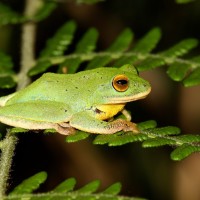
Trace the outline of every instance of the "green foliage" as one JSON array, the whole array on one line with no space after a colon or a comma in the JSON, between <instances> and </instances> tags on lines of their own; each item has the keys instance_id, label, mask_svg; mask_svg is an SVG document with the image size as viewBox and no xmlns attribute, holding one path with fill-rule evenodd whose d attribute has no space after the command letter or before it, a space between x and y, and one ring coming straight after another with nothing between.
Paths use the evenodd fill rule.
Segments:
<instances>
[{"instance_id":1,"label":"green foliage","mask_svg":"<svg viewBox=\"0 0 200 200\"><path fill-rule=\"evenodd\" d=\"M149 121L138 123L138 127L141 133L135 134L131 132L123 133L125 132L119 132L115 134L102 135L98 135L94 138L93 143L94 144L113 146L119 146L134 142L142 142L142 147L147 148L154 147L158 147L166 145L172 146L177 148L173 150L170 157L174 160L181 160L185 158L191 154L195 152L200 152L200 135L194 135L188 134L184 135L180 135L180 129L174 126L170 126L158 128L156 122L152 120ZM77 142L92 135L87 133L79 132L74 135L68 136L66 140L68 142Z\"/></svg>"},{"instance_id":2,"label":"green foliage","mask_svg":"<svg viewBox=\"0 0 200 200\"><path fill-rule=\"evenodd\" d=\"M22 15L21 15L14 11L9 7L5 5L2 3L0 3L0 27L1 25L14 24L21 23L27 20L27 18Z\"/></svg>"},{"instance_id":3,"label":"green foliage","mask_svg":"<svg viewBox=\"0 0 200 200\"><path fill-rule=\"evenodd\" d=\"M88 55L95 49L97 40L98 34L97 30L93 28L91 28L86 32L77 44L75 48L74 54L84 54ZM65 61L61 63L59 67L59 72L63 72L67 67L67 73L75 73L78 69L81 63L82 62L80 57L74 57L76 58L71 57L73 58L68 58L64 60Z\"/></svg>"},{"instance_id":4,"label":"green foliage","mask_svg":"<svg viewBox=\"0 0 200 200\"><path fill-rule=\"evenodd\" d=\"M20 184L16 187L14 189L9 195L10 196L23 194L27 194L32 193L34 190L38 189L39 186L46 180L47 176L46 172L42 172L38 173L31 177L25 180Z\"/></svg>"},{"instance_id":5,"label":"green foliage","mask_svg":"<svg viewBox=\"0 0 200 200\"><path fill-rule=\"evenodd\" d=\"M176 0L176 3L183 4L189 3L194 1L196 0Z\"/></svg>"},{"instance_id":6,"label":"green foliage","mask_svg":"<svg viewBox=\"0 0 200 200\"><path fill-rule=\"evenodd\" d=\"M87 62L85 69L91 69L108 65L119 67L120 66L129 63L135 65L139 71L149 70L161 66L168 65L167 74L175 81L182 81L185 86L191 86L200 84L199 67L200 69L200 61L199 57L188 59L183 59L183 57L199 44L196 39L191 38L183 40L171 47L161 52L151 53L157 45L161 37L161 32L159 28L153 28L131 48L134 33L129 29L125 29L104 52L94 52L96 45L98 33L95 29L89 29L85 34L80 41L78 41L74 52L65 55L67 48L72 42L76 26L74 22L68 22L58 30L56 34L52 38L48 40L46 47L41 53L35 66L29 71L29 75L35 75L45 71L53 65L59 65L58 72L69 73L75 73L83 62Z\"/></svg>"},{"instance_id":7,"label":"green foliage","mask_svg":"<svg viewBox=\"0 0 200 200\"><path fill-rule=\"evenodd\" d=\"M104 1L105 0L74 0L79 4L83 4L81 3L88 4L93 4Z\"/></svg>"},{"instance_id":8,"label":"green foliage","mask_svg":"<svg viewBox=\"0 0 200 200\"><path fill-rule=\"evenodd\" d=\"M44 60L43 62L42 58L49 57L61 56L67 48L71 42L73 38L74 32L76 28L76 24L72 21L71 21L63 25L61 29L59 29L53 38L48 40L46 46L42 51L40 55L39 60L36 66L29 71L29 75L34 75L38 73L40 73L46 70L51 66L51 62L48 60Z\"/></svg>"},{"instance_id":9,"label":"green foliage","mask_svg":"<svg viewBox=\"0 0 200 200\"><path fill-rule=\"evenodd\" d=\"M25 22L32 20L35 21L39 21L43 20L50 15L55 8L56 8L57 4L57 3L50 1L43 1L45 2L41 3L41 8L32 16L25 16L16 12L6 5L2 3L0 3L0 26L10 24L17 24Z\"/></svg>"},{"instance_id":10,"label":"green foliage","mask_svg":"<svg viewBox=\"0 0 200 200\"><path fill-rule=\"evenodd\" d=\"M13 64L10 56L9 56L2 52L0 52L0 88L11 88L15 86L14 76L13 78L14 71L12 70L13 66Z\"/></svg>"},{"instance_id":11,"label":"green foliage","mask_svg":"<svg viewBox=\"0 0 200 200\"><path fill-rule=\"evenodd\" d=\"M34 21L39 21L43 20L51 14L53 10L57 7L57 4L55 2L51 1L44 1L44 2L41 7L37 12L32 18Z\"/></svg>"},{"instance_id":12,"label":"green foliage","mask_svg":"<svg viewBox=\"0 0 200 200\"><path fill-rule=\"evenodd\" d=\"M18 199L51 200L66 199L70 200L74 199L87 200L121 200L142 200L141 198L137 198L121 196L119 194L121 190L121 184L119 183L115 183L104 190L104 191L96 193L100 185L100 181L98 180L93 181L85 185L79 189L75 190L74 189L76 182L75 178L70 178L64 181L54 188L53 190L46 193L35 193L33 194L31 193L38 189L40 185L45 182L47 176L46 172L40 172L25 180L20 184L14 188L15 189L11 192L10 192L8 196L4 198L6 200L13 199L17 200Z\"/></svg>"}]
</instances>

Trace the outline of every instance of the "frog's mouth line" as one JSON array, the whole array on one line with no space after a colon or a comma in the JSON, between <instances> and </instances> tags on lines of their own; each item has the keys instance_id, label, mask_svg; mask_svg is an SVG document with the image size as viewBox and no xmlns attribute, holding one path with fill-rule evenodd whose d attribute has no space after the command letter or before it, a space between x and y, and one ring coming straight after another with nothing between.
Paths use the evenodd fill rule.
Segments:
<instances>
[{"instance_id":1,"label":"frog's mouth line","mask_svg":"<svg viewBox=\"0 0 200 200\"><path fill-rule=\"evenodd\" d=\"M116 97L107 98L109 99L109 103L107 104L112 104L125 103L138 100L143 99L150 93L151 89L150 87L150 89L142 93L137 94L132 96Z\"/></svg>"}]
</instances>

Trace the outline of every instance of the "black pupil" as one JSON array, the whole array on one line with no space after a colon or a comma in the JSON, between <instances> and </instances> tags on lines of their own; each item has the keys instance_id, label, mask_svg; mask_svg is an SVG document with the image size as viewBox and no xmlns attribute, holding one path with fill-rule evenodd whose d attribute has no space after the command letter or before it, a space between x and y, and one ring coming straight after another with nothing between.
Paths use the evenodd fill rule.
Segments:
<instances>
[{"instance_id":1,"label":"black pupil","mask_svg":"<svg viewBox=\"0 0 200 200\"><path fill-rule=\"evenodd\" d=\"M118 85L127 85L128 81L126 80L120 80L116 81Z\"/></svg>"}]
</instances>

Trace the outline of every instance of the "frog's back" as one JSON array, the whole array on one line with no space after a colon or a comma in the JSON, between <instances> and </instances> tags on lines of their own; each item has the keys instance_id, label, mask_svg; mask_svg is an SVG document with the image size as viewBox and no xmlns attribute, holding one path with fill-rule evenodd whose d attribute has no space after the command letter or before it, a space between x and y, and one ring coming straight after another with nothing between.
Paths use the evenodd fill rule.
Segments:
<instances>
[{"instance_id":1,"label":"frog's back","mask_svg":"<svg viewBox=\"0 0 200 200\"><path fill-rule=\"evenodd\" d=\"M41 77L24 89L16 93L16 95L9 99L7 103L8 104L18 103L23 102L39 100L40 100L61 101L63 97L67 95L69 97L72 89L74 88L70 87L69 88L69 84L73 84L73 76L71 75L67 75L50 73L46 73Z\"/></svg>"}]
</instances>

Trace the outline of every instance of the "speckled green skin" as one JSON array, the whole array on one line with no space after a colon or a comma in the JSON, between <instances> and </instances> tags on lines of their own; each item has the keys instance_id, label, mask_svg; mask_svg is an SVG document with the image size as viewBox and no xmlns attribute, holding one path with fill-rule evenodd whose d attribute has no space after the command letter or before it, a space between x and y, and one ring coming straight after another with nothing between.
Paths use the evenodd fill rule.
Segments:
<instances>
[{"instance_id":1,"label":"speckled green skin","mask_svg":"<svg viewBox=\"0 0 200 200\"><path fill-rule=\"evenodd\" d=\"M121 129L119 128L116 130L117 123L112 129L111 123L95 119L96 112L95 110L97 105L125 103L145 97L150 91L150 86L148 82L138 76L134 67L130 65L126 65L119 68L99 68L81 72L74 74L61 74L47 73L24 89L9 96L0 98L0 103L2 106L0 109L0 122L13 126L29 129L41 129L52 128L56 129L59 133L67 135L74 132L74 128L89 132L100 133L112 133ZM129 88L124 92L117 92L112 86L112 79L119 74L125 74L129 79Z\"/></svg>"}]
</instances>

